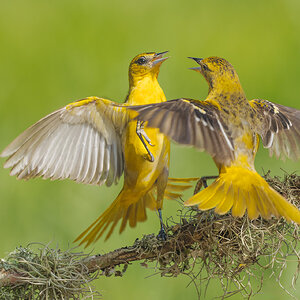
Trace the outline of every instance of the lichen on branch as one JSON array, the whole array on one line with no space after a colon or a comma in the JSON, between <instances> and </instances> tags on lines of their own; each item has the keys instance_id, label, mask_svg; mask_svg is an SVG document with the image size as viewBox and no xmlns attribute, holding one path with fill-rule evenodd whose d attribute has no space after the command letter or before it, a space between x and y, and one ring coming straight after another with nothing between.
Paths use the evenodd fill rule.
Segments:
<instances>
[{"instance_id":1,"label":"lichen on branch","mask_svg":"<svg viewBox=\"0 0 300 300\"><path fill-rule=\"evenodd\" d=\"M123 247L102 255L94 255L79 253L72 249L62 252L59 248L51 249L48 245L32 244L25 248L19 247L0 262L0 298L9 299L81 299L95 299L101 296L99 292L93 290L92 281L101 276L122 276L131 262L138 261L144 266L149 267L153 261L163 276L171 276L188 275L196 288L199 297L204 293L211 279L218 279L223 287L223 297L227 297L235 293L240 293L245 297L249 297L259 291L263 283L263 275L265 270L272 270L274 279L280 283L280 278L287 265L287 261L293 260L298 262L292 282L294 287L300 269L299 230L298 226L287 222L283 219L274 219L268 220L258 219L251 221L245 216L241 218L235 218L230 215L218 216L211 211L201 212L192 208L184 208L179 213L179 220L169 219L167 229L168 237L167 241L158 240L154 234L146 235L141 239L137 239L132 246ZM272 187L282 194L296 206L300 208L300 177L294 174L285 176L283 182L278 178L271 178L267 173L266 178ZM291 296L293 291L288 290L282 286Z\"/></svg>"}]
</instances>

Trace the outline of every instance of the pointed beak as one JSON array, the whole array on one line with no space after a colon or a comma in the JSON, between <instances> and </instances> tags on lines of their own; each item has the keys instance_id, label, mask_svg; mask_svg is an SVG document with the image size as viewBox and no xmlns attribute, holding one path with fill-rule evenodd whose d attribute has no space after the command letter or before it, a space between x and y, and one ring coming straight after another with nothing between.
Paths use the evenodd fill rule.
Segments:
<instances>
[{"instance_id":1,"label":"pointed beak","mask_svg":"<svg viewBox=\"0 0 300 300\"><path fill-rule=\"evenodd\" d=\"M162 64L161 63L169 58L170 57L164 57L162 56L170 51L163 51L165 52L156 53L153 59L152 60L153 67L154 66L158 64Z\"/></svg>"},{"instance_id":2,"label":"pointed beak","mask_svg":"<svg viewBox=\"0 0 300 300\"><path fill-rule=\"evenodd\" d=\"M204 58L202 58L188 57L188 58L193 60L197 62L199 65L200 63L203 59Z\"/></svg>"},{"instance_id":3,"label":"pointed beak","mask_svg":"<svg viewBox=\"0 0 300 300\"><path fill-rule=\"evenodd\" d=\"M201 68L201 64L200 64L203 59L203 58L188 57L188 58L193 60L197 62L200 66L200 67L196 67L190 68L188 68L197 72L201 72Z\"/></svg>"}]
</instances>

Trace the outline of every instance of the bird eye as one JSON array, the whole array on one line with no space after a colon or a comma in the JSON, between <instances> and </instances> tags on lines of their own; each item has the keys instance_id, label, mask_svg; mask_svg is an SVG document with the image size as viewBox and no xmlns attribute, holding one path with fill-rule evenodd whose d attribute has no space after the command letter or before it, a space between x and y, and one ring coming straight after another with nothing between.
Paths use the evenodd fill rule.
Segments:
<instances>
[{"instance_id":1,"label":"bird eye","mask_svg":"<svg viewBox=\"0 0 300 300\"><path fill-rule=\"evenodd\" d=\"M135 62L140 65L141 65L145 64L147 60L146 59L144 56L141 57Z\"/></svg>"}]
</instances>

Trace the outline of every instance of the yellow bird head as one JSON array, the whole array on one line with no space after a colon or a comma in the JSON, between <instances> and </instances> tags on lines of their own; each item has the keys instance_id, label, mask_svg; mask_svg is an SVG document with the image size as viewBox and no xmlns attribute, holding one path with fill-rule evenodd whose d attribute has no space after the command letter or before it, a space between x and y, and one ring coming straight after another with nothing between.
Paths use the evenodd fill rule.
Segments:
<instances>
[{"instance_id":1,"label":"yellow bird head","mask_svg":"<svg viewBox=\"0 0 300 300\"><path fill-rule=\"evenodd\" d=\"M169 57L164 57L162 56L168 52L169 51L164 51L166 52L157 53L153 52L140 54L133 58L133 59L130 64L129 69L129 77L133 79L134 78L141 78L147 76L152 76L156 78L158 77L160 67L163 61L164 61Z\"/></svg>"},{"instance_id":2,"label":"yellow bird head","mask_svg":"<svg viewBox=\"0 0 300 300\"><path fill-rule=\"evenodd\" d=\"M201 67L191 68L191 69L196 71L202 74L208 83L210 88L210 89L215 88L222 86L226 83L236 84L240 85L239 79L237 74L232 65L226 60L222 58L216 57L209 57L204 59L200 58L190 57L188 58L195 60Z\"/></svg>"}]
</instances>

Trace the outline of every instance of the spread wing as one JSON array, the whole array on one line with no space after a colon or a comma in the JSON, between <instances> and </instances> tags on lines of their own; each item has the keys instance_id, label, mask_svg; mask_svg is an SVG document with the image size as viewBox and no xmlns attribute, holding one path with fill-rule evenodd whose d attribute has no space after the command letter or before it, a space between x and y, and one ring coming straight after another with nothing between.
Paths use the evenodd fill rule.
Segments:
<instances>
[{"instance_id":1,"label":"spread wing","mask_svg":"<svg viewBox=\"0 0 300 300\"><path fill-rule=\"evenodd\" d=\"M9 157L5 163L4 168L11 168L10 175L16 175L18 179L28 179L36 177L49 178L53 180L68 178L77 182L81 182L87 184L100 185L104 183L108 186L117 181L123 172L124 166L123 156L121 143L121 134L124 127L127 123L127 115L123 108L115 103L101 98L90 97L70 104L46 116L30 127L21 134L9 145L5 148L1 154L2 157Z\"/></svg>"},{"instance_id":2,"label":"spread wing","mask_svg":"<svg viewBox=\"0 0 300 300\"><path fill-rule=\"evenodd\" d=\"M296 160L300 158L300 110L277 104L271 102L266 100L256 99L249 101L259 117L259 122L255 125L257 129L257 133L262 137L262 141L265 148L269 148L270 156L274 154L278 157L287 157Z\"/></svg>"},{"instance_id":3,"label":"spread wing","mask_svg":"<svg viewBox=\"0 0 300 300\"><path fill-rule=\"evenodd\" d=\"M159 128L161 132L168 136L176 142L181 144L194 146L202 151L205 150L214 158L218 161L228 163L233 157L233 143L226 125L222 120L219 113L218 107L208 102L182 98L161 103L139 106L130 107L130 109L137 111L139 114L137 119L149 122L146 126Z\"/></svg>"}]
</instances>

